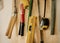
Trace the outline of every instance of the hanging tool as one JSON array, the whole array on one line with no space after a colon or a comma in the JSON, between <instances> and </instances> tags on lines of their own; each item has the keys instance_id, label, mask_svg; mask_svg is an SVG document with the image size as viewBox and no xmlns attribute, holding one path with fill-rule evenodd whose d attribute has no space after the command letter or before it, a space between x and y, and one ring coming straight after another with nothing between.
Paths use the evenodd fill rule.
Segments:
<instances>
[{"instance_id":1,"label":"hanging tool","mask_svg":"<svg viewBox=\"0 0 60 43\"><path fill-rule=\"evenodd\" d=\"M49 19L45 17L46 11L46 0L44 0L44 15L41 20L40 25L41 29L40 27L40 31L41 41L39 42L44 43L43 33L43 29L46 30L49 26Z\"/></svg>"},{"instance_id":2,"label":"hanging tool","mask_svg":"<svg viewBox=\"0 0 60 43\"><path fill-rule=\"evenodd\" d=\"M45 17L46 11L46 0L44 0L44 15L41 20L40 25L45 31L49 26L49 19Z\"/></svg>"},{"instance_id":3,"label":"hanging tool","mask_svg":"<svg viewBox=\"0 0 60 43\"><path fill-rule=\"evenodd\" d=\"M32 16L32 10L33 4L33 0L30 0L29 12L28 19L28 28L27 35L27 39L26 43L33 43L34 41L34 34L36 25L37 19L37 17L36 16Z\"/></svg>"},{"instance_id":4,"label":"hanging tool","mask_svg":"<svg viewBox=\"0 0 60 43\"><path fill-rule=\"evenodd\" d=\"M44 15L40 21L40 1L38 0L37 3L38 3L38 7L39 19L40 31L40 36L41 40L40 43L44 43L43 34L43 29L47 29L49 25L49 21L48 18L45 18L46 8L46 0L44 0Z\"/></svg>"},{"instance_id":5,"label":"hanging tool","mask_svg":"<svg viewBox=\"0 0 60 43\"><path fill-rule=\"evenodd\" d=\"M19 30L20 28L19 32L19 35L24 36L24 30L25 18L25 10L23 4L21 4L20 8L21 6L21 12L20 19L21 17L20 21L20 25Z\"/></svg>"},{"instance_id":6,"label":"hanging tool","mask_svg":"<svg viewBox=\"0 0 60 43\"><path fill-rule=\"evenodd\" d=\"M28 31L27 36L27 42L25 43L33 43L34 41L34 37L36 25L37 21L37 17L35 16L31 16L29 19Z\"/></svg>"},{"instance_id":7,"label":"hanging tool","mask_svg":"<svg viewBox=\"0 0 60 43\"><path fill-rule=\"evenodd\" d=\"M29 5L30 3L29 9L28 20L29 23L29 19L32 13L32 12L33 0L29 0ZM28 23L27 25L27 30L28 28Z\"/></svg>"},{"instance_id":8,"label":"hanging tool","mask_svg":"<svg viewBox=\"0 0 60 43\"><path fill-rule=\"evenodd\" d=\"M0 11L3 7L3 0L0 0Z\"/></svg>"},{"instance_id":9,"label":"hanging tool","mask_svg":"<svg viewBox=\"0 0 60 43\"><path fill-rule=\"evenodd\" d=\"M41 39L40 43L44 43L43 34L43 29L40 28L40 39ZM39 17L39 26L40 24L40 18L41 20L40 11L40 2L41 1L37 0L38 5L38 9Z\"/></svg>"},{"instance_id":10,"label":"hanging tool","mask_svg":"<svg viewBox=\"0 0 60 43\"><path fill-rule=\"evenodd\" d=\"M28 1L26 0L22 0L20 6L20 13L21 11L20 18L20 24L19 31L19 35L24 36L24 32L25 20L25 8L26 10L29 5Z\"/></svg>"},{"instance_id":11,"label":"hanging tool","mask_svg":"<svg viewBox=\"0 0 60 43\"><path fill-rule=\"evenodd\" d=\"M15 7L14 5L15 9L14 14L11 18L8 28L7 32L6 33L6 37L7 35L10 40L12 34L13 28L17 18L17 9L16 4L16 0L14 0L14 3Z\"/></svg>"},{"instance_id":12,"label":"hanging tool","mask_svg":"<svg viewBox=\"0 0 60 43\"><path fill-rule=\"evenodd\" d=\"M55 27L56 15L56 0L52 0L52 4L51 13L51 35L54 35L55 33Z\"/></svg>"}]
</instances>

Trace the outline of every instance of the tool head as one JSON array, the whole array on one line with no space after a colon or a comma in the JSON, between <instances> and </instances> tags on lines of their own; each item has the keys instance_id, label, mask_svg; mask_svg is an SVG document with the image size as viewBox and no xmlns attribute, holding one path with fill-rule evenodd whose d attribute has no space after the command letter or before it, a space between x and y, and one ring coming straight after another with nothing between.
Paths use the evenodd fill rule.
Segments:
<instances>
[{"instance_id":1,"label":"tool head","mask_svg":"<svg viewBox=\"0 0 60 43\"><path fill-rule=\"evenodd\" d=\"M21 2L24 6L24 10L25 9L29 6L29 4L27 0L21 0Z\"/></svg>"},{"instance_id":2,"label":"tool head","mask_svg":"<svg viewBox=\"0 0 60 43\"><path fill-rule=\"evenodd\" d=\"M40 25L42 29L46 30L49 26L49 19L44 17L44 18L41 19Z\"/></svg>"}]
</instances>

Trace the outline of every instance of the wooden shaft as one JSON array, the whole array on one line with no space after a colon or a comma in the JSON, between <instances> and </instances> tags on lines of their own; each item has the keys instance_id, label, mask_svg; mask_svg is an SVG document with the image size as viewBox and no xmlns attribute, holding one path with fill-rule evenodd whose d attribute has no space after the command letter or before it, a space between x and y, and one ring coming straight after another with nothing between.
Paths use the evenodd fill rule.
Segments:
<instances>
[{"instance_id":1,"label":"wooden shaft","mask_svg":"<svg viewBox=\"0 0 60 43\"><path fill-rule=\"evenodd\" d=\"M16 16L12 16L9 24L7 32L6 33L6 37L7 35L10 40L11 37L13 28L16 21Z\"/></svg>"},{"instance_id":2,"label":"wooden shaft","mask_svg":"<svg viewBox=\"0 0 60 43\"><path fill-rule=\"evenodd\" d=\"M31 16L29 20L28 30L27 37L27 42L25 43L33 43L34 39L34 35L36 23L37 19L35 18L37 17ZM32 20L33 20L33 21L32 22Z\"/></svg>"},{"instance_id":3,"label":"wooden shaft","mask_svg":"<svg viewBox=\"0 0 60 43\"><path fill-rule=\"evenodd\" d=\"M17 19L17 9L16 4L16 0L14 0L14 6L15 10L14 8L14 14L11 18L8 28L7 32L6 33L6 37L7 35L10 40L11 37L14 25Z\"/></svg>"},{"instance_id":4,"label":"wooden shaft","mask_svg":"<svg viewBox=\"0 0 60 43\"><path fill-rule=\"evenodd\" d=\"M36 25L37 21L37 17L35 16L33 16L32 27L32 43L34 42L34 36L36 27L37 23Z\"/></svg>"},{"instance_id":5,"label":"wooden shaft","mask_svg":"<svg viewBox=\"0 0 60 43\"><path fill-rule=\"evenodd\" d=\"M16 16L13 16L12 19L10 26L11 24L10 29L8 35L9 40L10 39L12 34L13 28L16 21Z\"/></svg>"},{"instance_id":6,"label":"wooden shaft","mask_svg":"<svg viewBox=\"0 0 60 43\"><path fill-rule=\"evenodd\" d=\"M6 36L8 36L11 25L14 18L12 15L8 28L8 29L6 33Z\"/></svg>"},{"instance_id":7,"label":"wooden shaft","mask_svg":"<svg viewBox=\"0 0 60 43\"><path fill-rule=\"evenodd\" d=\"M31 36L32 32L31 34L32 29L31 31L32 27L32 25L31 20L32 22L32 17L30 17L29 20L28 30L27 37L27 42L25 43L31 43Z\"/></svg>"}]
</instances>

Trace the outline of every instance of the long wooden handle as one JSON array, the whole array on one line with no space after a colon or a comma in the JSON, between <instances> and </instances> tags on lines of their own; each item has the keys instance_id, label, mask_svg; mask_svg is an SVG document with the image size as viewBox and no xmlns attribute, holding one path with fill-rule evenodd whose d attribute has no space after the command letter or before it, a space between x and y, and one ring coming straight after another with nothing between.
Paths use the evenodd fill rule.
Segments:
<instances>
[{"instance_id":1,"label":"long wooden handle","mask_svg":"<svg viewBox=\"0 0 60 43\"><path fill-rule=\"evenodd\" d=\"M8 36L11 25L14 18L12 15L8 28L6 34L6 36Z\"/></svg>"},{"instance_id":2,"label":"long wooden handle","mask_svg":"<svg viewBox=\"0 0 60 43\"><path fill-rule=\"evenodd\" d=\"M29 25L28 29L27 38L27 42L25 43L33 43L34 41L34 37L35 29L37 18L38 17L32 16L31 17L29 20L29 23L28 27ZM33 21L32 22L32 20L33 20Z\"/></svg>"},{"instance_id":3,"label":"long wooden handle","mask_svg":"<svg viewBox=\"0 0 60 43\"><path fill-rule=\"evenodd\" d=\"M32 29L32 23L31 23L33 18L31 16L29 19L28 31L27 35L27 39L26 43L31 43L31 39Z\"/></svg>"},{"instance_id":4,"label":"long wooden handle","mask_svg":"<svg viewBox=\"0 0 60 43\"><path fill-rule=\"evenodd\" d=\"M12 31L15 23L16 21L16 16L12 16L9 24L8 29L6 33L6 36L8 36L8 38L11 38Z\"/></svg>"},{"instance_id":5,"label":"long wooden handle","mask_svg":"<svg viewBox=\"0 0 60 43\"><path fill-rule=\"evenodd\" d=\"M10 28L8 36L8 38L11 38L12 33L14 25L16 21L16 16L13 16L12 19Z\"/></svg>"}]
</instances>

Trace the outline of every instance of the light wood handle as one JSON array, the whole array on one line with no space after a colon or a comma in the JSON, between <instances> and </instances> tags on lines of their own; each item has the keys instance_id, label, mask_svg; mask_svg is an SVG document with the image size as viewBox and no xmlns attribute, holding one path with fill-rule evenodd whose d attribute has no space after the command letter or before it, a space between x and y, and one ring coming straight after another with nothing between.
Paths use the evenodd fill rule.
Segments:
<instances>
[{"instance_id":1,"label":"light wood handle","mask_svg":"<svg viewBox=\"0 0 60 43\"><path fill-rule=\"evenodd\" d=\"M31 39L32 29L32 23L31 23L33 18L32 15L29 19L28 31L27 35L27 39L26 43L31 43Z\"/></svg>"},{"instance_id":2,"label":"light wood handle","mask_svg":"<svg viewBox=\"0 0 60 43\"><path fill-rule=\"evenodd\" d=\"M13 16L12 19L11 23L10 26L11 24L8 36L9 40L10 39L12 34L13 28L16 21L16 16Z\"/></svg>"},{"instance_id":3,"label":"light wood handle","mask_svg":"<svg viewBox=\"0 0 60 43\"><path fill-rule=\"evenodd\" d=\"M28 30L27 37L27 42L25 43L33 43L34 39L35 28L37 19L37 17L33 16L31 16L29 20ZM33 21L32 22L32 20L33 20Z\"/></svg>"},{"instance_id":4,"label":"light wood handle","mask_svg":"<svg viewBox=\"0 0 60 43\"><path fill-rule=\"evenodd\" d=\"M11 25L14 18L12 15L8 28L6 34L6 36L8 36Z\"/></svg>"},{"instance_id":5,"label":"light wood handle","mask_svg":"<svg viewBox=\"0 0 60 43\"><path fill-rule=\"evenodd\" d=\"M8 38L11 38L12 31L15 23L16 21L16 16L12 16L9 24L8 29L6 33L6 36L8 36Z\"/></svg>"}]
</instances>

